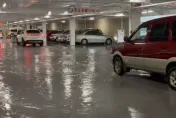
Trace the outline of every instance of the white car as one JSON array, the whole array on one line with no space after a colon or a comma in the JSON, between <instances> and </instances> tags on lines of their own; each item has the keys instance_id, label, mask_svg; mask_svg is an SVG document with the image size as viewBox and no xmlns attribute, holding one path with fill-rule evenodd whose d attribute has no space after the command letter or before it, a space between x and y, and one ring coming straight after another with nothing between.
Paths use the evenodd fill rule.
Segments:
<instances>
[{"instance_id":1,"label":"white car","mask_svg":"<svg viewBox=\"0 0 176 118\"><path fill-rule=\"evenodd\" d=\"M85 30L79 33L78 34L76 37L76 43L80 43L84 45L88 44L89 43L104 43L108 45L111 45L114 41L114 39L113 38L109 36L103 35L103 32L101 30L97 29L85 29Z\"/></svg>"},{"instance_id":2,"label":"white car","mask_svg":"<svg viewBox=\"0 0 176 118\"><path fill-rule=\"evenodd\" d=\"M50 40L57 41L61 41L63 34L65 31L60 31L60 32L52 34L50 38Z\"/></svg>"},{"instance_id":3,"label":"white car","mask_svg":"<svg viewBox=\"0 0 176 118\"><path fill-rule=\"evenodd\" d=\"M70 42L70 31L68 29L68 31L63 33L63 35L62 35L60 40L63 42ZM77 35L83 32L85 30L76 30L75 34Z\"/></svg>"},{"instance_id":4,"label":"white car","mask_svg":"<svg viewBox=\"0 0 176 118\"><path fill-rule=\"evenodd\" d=\"M26 46L26 44L33 44L34 47L36 44L40 44L38 45L43 46L43 41L44 37L43 33L38 30L28 30L23 32L22 30L17 36L17 44L18 46L21 42L22 46Z\"/></svg>"}]
</instances>

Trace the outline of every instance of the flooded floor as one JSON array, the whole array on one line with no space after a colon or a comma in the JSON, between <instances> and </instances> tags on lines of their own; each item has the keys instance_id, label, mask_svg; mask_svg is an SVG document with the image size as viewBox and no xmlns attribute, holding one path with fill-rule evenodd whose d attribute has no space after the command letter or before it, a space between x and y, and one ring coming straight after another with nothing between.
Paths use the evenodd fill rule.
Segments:
<instances>
[{"instance_id":1,"label":"flooded floor","mask_svg":"<svg viewBox=\"0 0 176 118\"><path fill-rule=\"evenodd\" d=\"M1 41L0 44L0 118L174 118L176 115L176 92L169 89L166 83L158 78L151 78L147 75L136 72L129 73L122 77L119 77L113 73L110 52L110 47L102 46L92 46L82 47L80 46L72 47L60 45L53 45L45 47L35 47L29 46L24 48L20 46L17 46L9 40L5 42Z\"/></svg>"}]
</instances>

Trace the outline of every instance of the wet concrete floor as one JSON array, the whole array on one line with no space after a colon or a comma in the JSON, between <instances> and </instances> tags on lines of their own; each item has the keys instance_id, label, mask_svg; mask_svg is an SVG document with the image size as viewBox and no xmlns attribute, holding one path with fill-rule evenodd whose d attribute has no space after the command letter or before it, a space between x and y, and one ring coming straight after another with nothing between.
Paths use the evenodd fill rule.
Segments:
<instances>
[{"instance_id":1,"label":"wet concrete floor","mask_svg":"<svg viewBox=\"0 0 176 118\"><path fill-rule=\"evenodd\" d=\"M169 89L166 83L162 81L156 81L147 75L136 72L131 72L122 77L118 77L112 70L111 58L109 52L110 47L102 46L72 47L60 45L55 45L44 47L23 47L12 44L9 39L7 42L0 41L0 118L175 118L176 114L176 92Z\"/></svg>"}]
</instances>

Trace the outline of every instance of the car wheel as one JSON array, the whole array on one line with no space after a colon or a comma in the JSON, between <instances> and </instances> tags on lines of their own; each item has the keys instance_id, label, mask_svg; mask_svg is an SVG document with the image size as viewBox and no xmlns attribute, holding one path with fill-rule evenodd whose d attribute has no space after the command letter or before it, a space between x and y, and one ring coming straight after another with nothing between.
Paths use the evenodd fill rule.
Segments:
<instances>
[{"instance_id":1,"label":"car wheel","mask_svg":"<svg viewBox=\"0 0 176 118\"><path fill-rule=\"evenodd\" d=\"M41 46L43 46L43 43L38 44Z\"/></svg>"},{"instance_id":2,"label":"car wheel","mask_svg":"<svg viewBox=\"0 0 176 118\"><path fill-rule=\"evenodd\" d=\"M16 38L16 41L17 45L20 45L19 41L18 43L18 38Z\"/></svg>"},{"instance_id":3,"label":"car wheel","mask_svg":"<svg viewBox=\"0 0 176 118\"><path fill-rule=\"evenodd\" d=\"M86 39L82 39L81 44L83 45L87 45L88 44L88 40Z\"/></svg>"},{"instance_id":4,"label":"car wheel","mask_svg":"<svg viewBox=\"0 0 176 118\"><path fill-rule=\"evenodd\" d=\"M106 41L107 46L108 45L111 45L112 43L112 41L109 37Z\"/></svg>"},{"instance_id":5,"label":"car wheel","mask_svg":"<svg viewBox=\"0 0 176 118\"><path fill-rule=\"evenodd\" d=\"M113 64L114 68L114 72L119 75L120 75L120 76L124 74L124 65L122 59L119 57L114 57Z\"/></svg>"},{"instance_id":6,"label":"car wheel","mask_svg":"<svg viewBox=\"0 0 176 118\"><path fill-rule=\"evenodd\" d=\"M23 38L22 41L22 46L25 47L26 45L25 41L24 40Z\"/></svg>"},{"instance_id":7,"label":"car wheel","mask_svg":"<svg viewBox=\"0 0 176 118\"><path fill-rule=\"evenodd\" d=\"M56 43L58 39L58 38L57 36L54 40Z\"/></svg>"},{"instance_id":8,"label":"car wheel","mask_svg":"<svg viewBox=\"0 0 176 118\"><path fill-rule=\"evenodd\" d=\"M168 82L170 83L168 83L170 87L174 90L176 90L176 67L174 67L170 69L168 75Z\"/></svg>"},{"instance_id":9,"label":"car wheel","mask_svg":"<svg viewBox=\"0 0 176 118\"><path fill-rule=\"evenodd\" d=\"M34 43L31 45L36 46L36 44Z\"/></svg>"}]
</instances>

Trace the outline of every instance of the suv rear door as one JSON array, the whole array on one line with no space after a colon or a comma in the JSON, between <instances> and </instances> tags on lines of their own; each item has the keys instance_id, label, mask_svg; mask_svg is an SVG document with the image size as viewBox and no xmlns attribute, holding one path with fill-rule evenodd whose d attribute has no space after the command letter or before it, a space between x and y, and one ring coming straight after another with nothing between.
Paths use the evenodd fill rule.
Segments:
<instances>
[{"instance_id":1,"label":"suv rear door","mask_svg":"<svg viewBox=\"0 0 176 118\"><path fill-rule=\"evenodd\" d=\"M144 47L142 55L143 61L144 63L145 61L145 70L147 70L151 71L164 73L167 62L166 57L167 59L168 54L168 50L169 36L169 23L165 22L167 23L163 22L165 23L161 23L153 24L151 30L150 34L149 39L146 43Z\"/></svg>"}]
</instances>

